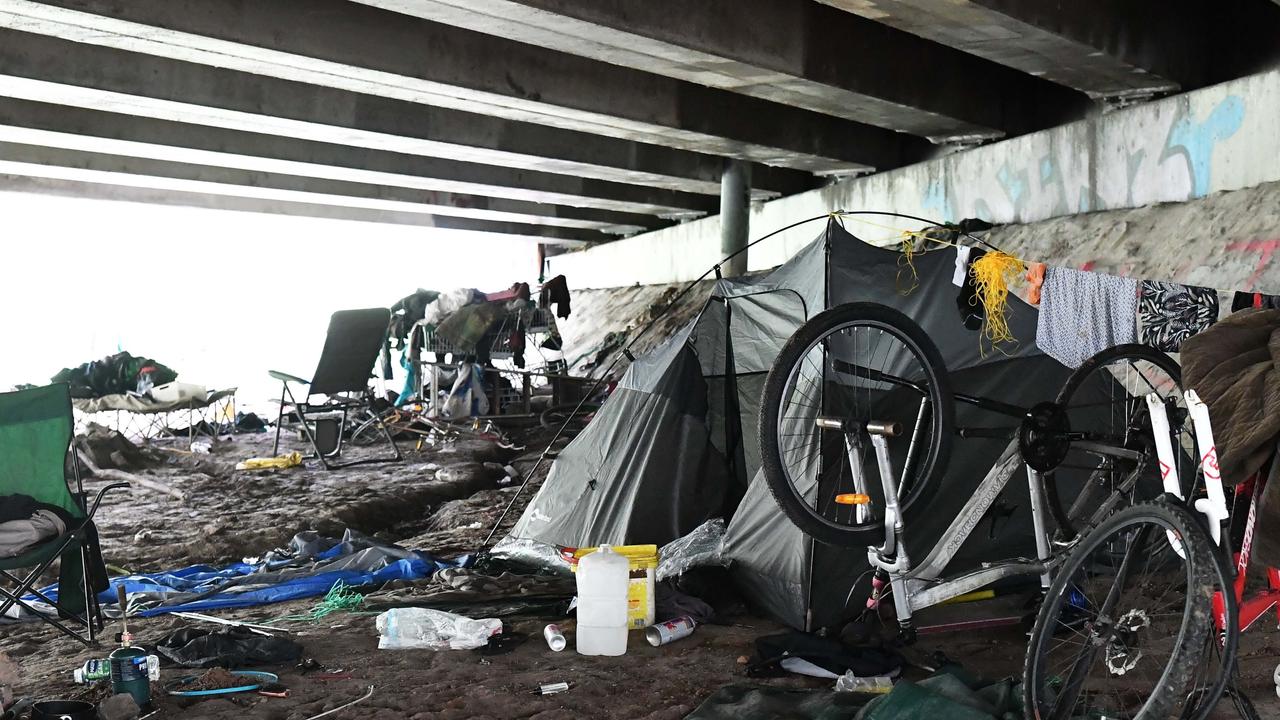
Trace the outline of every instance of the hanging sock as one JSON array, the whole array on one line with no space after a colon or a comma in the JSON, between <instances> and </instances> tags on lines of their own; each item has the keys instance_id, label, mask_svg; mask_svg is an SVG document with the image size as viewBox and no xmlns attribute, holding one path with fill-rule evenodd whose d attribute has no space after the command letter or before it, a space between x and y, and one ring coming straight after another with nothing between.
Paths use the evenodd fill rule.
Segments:
<instances>
[{"instance_id":1,"label":"hanging sock","mask_svg":"<svg viewBox=\"0 0 1280 720\"><path fill-rule=\"evenodd\" d=\"M963 248L970 251L964 254L965 262L964 269L956 302L959 313L964 326L968 329L974 331L980 330L986 317L985 310L980 300L977 289L976 279L971 271L972 264L984 256L986 251L974 248ZM957 264L961 263L958 253ZM953 281L957 278L953 274Z\"/></svg>"},{"instance_id":2,"label":"hanging sock","mask_svg":"<svg viewBox=\"0 0 1280 720\"><path fill-rule=\"evenodd\" d=\"M1027 303L1034 306L1038 306L1041 300L1041 296L1047 265L1044 263L1035 262L1037 263L1029 263L1025 278L1028 284L1026 295L1026 299Z\"/></svg>"},{"instance_id":3,"label":"hanging sock","mask_svg":"<svg viewBox=\"0 0 1280 720\"><path fill-rule=\"evenodd\" d=\"M1041 293L1036 342L1041 350L1069 368L1077 368L1086 360L1102 350L1116 345L1136 342L1137 280L1066 268L1046 267Z\"/></svg>"},{"instance_id":4,"label":"hanging sock","mask_svg":"<svg viewBox=\"0 0 1280 720\"><path fill-rule=\"evenodd\" d=\"M1141 284L1139 304L1139 318L1142 326L1141 342L1166 352L1178 352L1184 340L1201 332L1217 321L1219 310L1217 292L1210 288L1143 280Z\"/></svg>"}]
</instances>

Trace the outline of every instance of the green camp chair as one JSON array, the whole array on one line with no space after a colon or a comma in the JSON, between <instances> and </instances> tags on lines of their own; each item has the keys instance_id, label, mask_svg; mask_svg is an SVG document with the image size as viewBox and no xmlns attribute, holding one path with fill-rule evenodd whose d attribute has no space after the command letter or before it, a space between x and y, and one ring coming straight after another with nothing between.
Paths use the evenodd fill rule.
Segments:
<instances>
[{"instance_id":1,"label":"green camp chair","mask_svg":"<svg viewBox=\"0 0 1280 720\"><path fill-rule=\"evenodd\" d=\"M69 387L66 383L17 392L0 393L0 495L20 494L62 509L74 519L65 534L41 544L15 557L0 557L0 618L14 605L21 606L68 635L88 645L96 644L95 634L102 629L102 618L95 592L106 589L105 576L96 577L98 588L91 580L90 568L102 564L91 521L104 495L110 490L127 487L128 483L113 483L101 489L88 508L74 451L67 462L73 434L73 418ZM61 556L57 602L51 600L34 586L51 564ZM28 593L58 610L56 614L45 613L22 599ZM69 464L77 492L70 491L65 473ZM72 629L72 625L83 627L85 635Z\"/></svg>"}]
</instances>

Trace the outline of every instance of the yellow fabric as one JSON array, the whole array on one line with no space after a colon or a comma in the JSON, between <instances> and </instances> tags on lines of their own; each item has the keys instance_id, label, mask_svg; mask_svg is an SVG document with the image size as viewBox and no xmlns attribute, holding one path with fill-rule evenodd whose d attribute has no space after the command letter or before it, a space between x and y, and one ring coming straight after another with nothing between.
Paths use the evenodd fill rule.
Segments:
<instances>
[{"instance_id":1,"label":"yellow fabric","mask_svg":"<svg viewBox=\"0 0 1280 720\"><path fill-rule=\"evenodd\" d=\"M288 454L275 457L263 458L251 458L236 464L236 470L282 469L300 466L303 459L300 452L293 452Z\"/></svg>"},{"instance_id":2,"label":"yellow fabric","mask_svg":"<svg viewBox=\"0 0 1280 720\"><path fill-rule=\"evenodd\" d=\"M977 295L983 306L985 313L983 334L993 347L998 347L1000 343L1016 341L1011 332L1005 316L1011 280L1024 271L1024 264L1018 259L1000 251L991 251L971 263L970 272L974 280Z\"/></svg>"}]
</instances>

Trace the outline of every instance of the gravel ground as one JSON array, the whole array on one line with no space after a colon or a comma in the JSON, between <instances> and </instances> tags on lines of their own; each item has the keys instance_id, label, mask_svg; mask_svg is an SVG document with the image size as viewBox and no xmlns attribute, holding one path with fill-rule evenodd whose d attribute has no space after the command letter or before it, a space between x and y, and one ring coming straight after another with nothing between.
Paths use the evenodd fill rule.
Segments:
<instances>
[{"instance_id":1,"label":"gravel ground","mask_svg":"<svg viewBox=\"0 0 1280 720\"><path fill-rule=\"evenodd\" d=\"M373 615L340 613L318 622L289 622L282 624L332 676L302 675L292 667L262 668L279 673L290 694L286 699L249 695L193 702L161 697L155 718L259 718L303 720L360 697L373 685L371 698L330 718L602 718L659 720L681 718L721 686L746 681L739 658L751 654L752 639L782 629L768 620L747 614L728 618L732 625L700 627L691 638L658 649L648 646L638 633L632 635L628 654L619 658L585 658L570 651L552 654L541 640L541 626L555 620L572 633L571 619L521 616L510 621L514 630L530 638L508 654L485 657L474 651L378 650ZM137 573L198 563L221 564L286 544L296 531L311 529L336 535L345 527L444 556L477 548L515 489L498 484L504 475L483 462L511 462L528 473L545 438L534 432L516 439L531 450L509 451L483 441L461 443L447 451L405 448L405 462L327 472L316 467L252 473L233 470L236 460L270 453L270 436L241 436L215 446L213 455L197 456L173 448L150 451L151 466L131 469L184 492L185 501L141 489L109 497L99 516L105 556L110 565ZM86 691L70 682L70 670L107 651L86 649L41 624L0 626L0 649L19 665L18 695L66 699ZM973 632L922 636L911 656L924 657L938 649L989 679L1021 674L1025 641L1021 629L1009 627ZM1269 618L1242 636L1242 683L1265 717L1280 717L1271 675L1277 661L1276 635ZM307 611L315 599L216 614L225 618L264 620ZM187 622L163 616L132 621L132 630L141 640L154 639ZM756 682L783 687L826 687L828 682L795 677ZM539 683L572 682L570 691L546 697L529 694ZM530 480L536 488L546 468Z\"/></svg>"}]
</instances>

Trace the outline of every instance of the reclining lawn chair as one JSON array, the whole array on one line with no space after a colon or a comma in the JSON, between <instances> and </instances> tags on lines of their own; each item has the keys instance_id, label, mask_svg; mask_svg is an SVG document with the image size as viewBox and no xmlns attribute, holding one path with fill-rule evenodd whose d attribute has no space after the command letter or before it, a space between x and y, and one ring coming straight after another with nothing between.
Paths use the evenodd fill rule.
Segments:
<instances>
[{"instance_id":1,"label":"reclining lawn chair","mask_svg":"<svg viewBox=\"0 0 1280 720\"><path fill-rule=\"evenodd\" d=\"M401 460L401 454L386 426L379 423L383 436L394 455L362 459L343 463L333 462L341 453L347 420L350 414L370 407L369 380L389 327L390 311L384 308L337 311L331 317L323 350L317 368L310 381L278 371L269 371L270 376L282 382L280 412L277 420L273 455L278 455L280 434L287 406L294 408L302 430L318 457L327 469ZM290 384L307 385L307 390L300 403ZM324 403L312 403L314 396L324 396ZM340 413L340 421L333 417Z\"/></svg>"},{"instance_id":2,"label":"reclining lawn chair","mask_svg":"<svg viewBox=\"0 0 1280 720\"><path fill-rule=\"evenodd\" d=\"M69 385L62 383L19 392L0 393L0 495L24 494L43 504L57 507L72 519L64 533L12 557L0 557L0 618L16 604L84 644L93 645L103 622L96 594L108 587L92 519L104 495L113 489L129 487L127 483L114 483L102 488L87 508L75 452L68 454L73 437L73 419ZM59 556L61 561L56 602L35 587L44 573ZM75 495L69 488L65 472L69 464L75 481ZM56 614L31 602L29 596L56 609ZM71 625L83 626L85 635L72 629Z\"/></svg>"}]
</instances>

